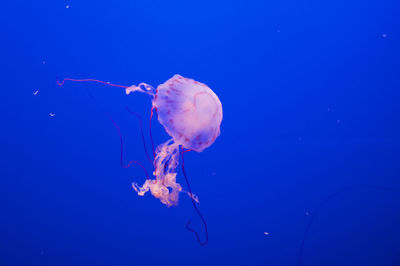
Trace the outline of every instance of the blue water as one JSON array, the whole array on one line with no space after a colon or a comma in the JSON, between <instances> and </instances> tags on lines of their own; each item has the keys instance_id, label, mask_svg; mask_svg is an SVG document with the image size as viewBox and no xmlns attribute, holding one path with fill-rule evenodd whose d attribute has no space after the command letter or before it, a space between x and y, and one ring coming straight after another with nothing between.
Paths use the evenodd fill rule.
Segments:
<instances>
[{"instance_id":1,"label":"blue water","mask_svg":"<svg viewBox=\"0 0 400 266\"><path fill-rule=\"evenodd\" d=\"M278 1L159 1L32 1L0 1L1 64L0 197L0 265L315 265L400 265L400 127L399 123L400 77L400 2L396 0ZM117 131L102 109L106 110L118 124L124 137L125 159L141 161L152 172L143 150L137 118L125 111L126 106L142 116L148 146L148 120L151 104L149 97L141 94L125 95L123 89L90 83L67 83L59 88L56 78L93 78L123 85L145 82L154 86L164 82L176 73L206 83L221 98L224 114L220 136L213 145L201 153L187 152L184 164L193 190L200 200L199 207L208 224L209 244L202 247L185 227L189 218L202 239L205 231L188 198L182 193L178 207L167 208L151 195L138 196L130 185L133 181L141 183L146 179L140 167L122 169L119 164L120 147ZM156 119L153 124L154 141L158 144L169 138ZM180 170L176 179L187 188ZM96 100L90 97L86 90L91 91ZM304 237L302 260L300 253Z\"/></svg>"}]
</instances>

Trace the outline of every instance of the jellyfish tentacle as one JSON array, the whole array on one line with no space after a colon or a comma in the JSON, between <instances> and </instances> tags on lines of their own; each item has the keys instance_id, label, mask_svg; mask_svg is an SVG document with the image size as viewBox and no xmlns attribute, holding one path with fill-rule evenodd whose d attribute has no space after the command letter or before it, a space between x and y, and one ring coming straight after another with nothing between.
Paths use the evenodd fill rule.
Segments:
<instances>
[{"instance_id":1,"label":"jellyfish tentacle","mask_svg":"<svg viewBox=\"0 0 400 266\"><path fill-rule=\"evenodd\" d=\"M156 97L156 89L152 86L148 84L141 82L137 87L136 85L132 85L128 87L126 87L125 91L127 95L136 91L150 95L152 98ZM153 158L157 157L156 156L156 154L153 140L151 126L152 118L154 113L153 112L155 109L157 113L157 108L153 105L151 111L149 122L149 131L153 154Z\"/></svg>"},{"instance_id":2,"label":"jellyfish tentacle","mask_svg":"<svg viewBox=\"0 0 400 266\"><path fill-rule=\"evenodd\" d=\"M123 140L121 132L119 127L117 124L108 112L99 104L94 96L90 91L89 89L86 89L89 95L111 121L117 130L120 140L120 164L122 168L129 168L131 164L135 164L141 167L143 170L145 174L147 179L151 179L147 171L143 165L137 161L131 160L133 161L129 161L125 166L123 163ZM107 82L95 79L80 79L64 78L61 82L57 79L56 81L59 86L63 86L66 81L81 82L95 82L111 86L123 88L127 88L130 86L125 86L114 84ZM139 117L141 125L142 136L143 136L142 125L140 117ZM146 154L147 154L147 150L145 149ZM145 145L144 140L143 143Z\"/></svg>"},{"instance_id":3,"label":"jellyfish tentacle","mask_svg":"<svg viewBox=\"0 0 400 266\"><path fill-rule=\"evenodd\" d=\"M186 226L187 230L188 230L194 234L199 244L202 246L206 245L208 242L208 233L207 224L204 218L201 213L197 207L195 200L192 196L190 197L194 209L202 221L204 226L205 234L205 240L201 242L198 232L190 227L191 222L190 218ZM181 159L182 157L182 162L181 169L182 167L182 172L185 178L187 186L188 186L188 190L190 194L191 195L193 195L185 170L184 165L184 153L188 151L190 150L188 150L184 151L182 146Z\"/></svg>"},{"instance_id":4,"label":"jellyfish tentacle","mask_svg":"<svg viewBox=\"0 0 400 266\"><path fill-rule=\"evenodd\" d=\"M146 177L146 179L150 180L150 177L147 171L143 165L137 161L133 160L130 161L126 164L123 163L123 141L122 134L118 125L108 113L104 110L103 110L108 117L111 121L115 127L118 133L120 141L120 165L121 167L126 169L130 167L132 163L133 163L139 166L144 170Z\"/></svg>"},{"instance_id":5,"label":"jellyfish tentacle","mask_svg":"<svg viewBox=\"0 0 400 266\"><path fill-rule=\"evenodd\" d=\"M131 160L133 161L129 161L125 166L123 163L123 141L122 134L118 125L108 112L106 111L96 99L89 89L86 89L89 95L92 99L106 115L111 121L116 129L118 133L120 141L120 166L123 168L129 168L132 163L133 165L133 163L141 167L143 170L146 176L146 179L150 179L150 177L146 169L142 164L137 161Z\"/></svg>"},{"instance_id":6,"label":"jellyfish tentacle","mask_svg":"<svg viewBox=\"0 0 400 266\"><path fill-rule=\"evenodd\" d=\"M153 162L150 157L148 153L146 145L143 131L142 120L139 114L130 110L128 107L125 107L127 111L131 114L135 115L139 120L140 124L140 128L142 140L145 153L147 158L151 165L152 164L153 166Z\"/></svg>"},{"instance_id":7,"label":"jellyfish tentacle","mask_svg":"<svg viewBox=\"0 0 400 266\"><path fill-rule=\"evenodd\" d=\"M153 106L151 109L151 112L149 122L149 131L151 143L152 146L153 158L155 158L155 151L153 139L152 134L152 124L153 110L155 109L157 111L156 107Z\"/></svg>"},{"instance_id":8,"label":"jellyfish tentacle","mask_svg":"<svg viewBox=\"0 0 400 266\"><path fill-rule=\"evenodd\" d=\"M133 160L130 161L126 164L123 163L123 140L122 134L118 125L108 112L103 109L103 111L108 117L111 121L116 129L118 133L120 141L120 165L121 167L126 169L130 167L133 163L141 167L144 171L147 179L150 179L150 177L147 171L143 165L137 161Z\"/></svg>"},{"instance_id":9,"label":"jellyfish tentacle","mask_svg":"<svg viewBox=\"0 0 400 266\"><path fill-rule=\"evenodd\" d=\"M60 82L57 78L57 83L60 87L61 86L66 82L64 81L82 82L95 82L107 85L116 87L123 88L127 89L129 86L126 86L114 84L107 82L95 79L79 79L65 78Z\"/></svg>"}]
</instances>

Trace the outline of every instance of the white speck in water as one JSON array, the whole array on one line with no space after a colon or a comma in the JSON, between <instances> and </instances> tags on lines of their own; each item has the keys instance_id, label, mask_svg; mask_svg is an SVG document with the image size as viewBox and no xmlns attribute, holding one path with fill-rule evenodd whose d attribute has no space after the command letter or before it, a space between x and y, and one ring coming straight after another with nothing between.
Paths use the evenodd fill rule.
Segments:
<instances>
[{"instance_id":1,"label":"white speck in water","mask_svg":"<svg viewBox=\"0 0 400 266\"><path fill-rule=\"evenodd\" d=\"M34 93L33 91L33 95L37 95L39 91L40 90L36 90Z\"/></svg>"},{"instance_id":2,"label":"white speck in water","mask_svg":"<svg viewBox=\"0 0 400 266\"><path fill-rule=\"evenodd\" d=\"M67 8L67 10L70 6L68 3L65 8Z\"/></svg>"},{"instance_id":3,"label":"white speck in water","mask_svg":"<svg viewBox=\"0 0 400 266\"><path fill-rule=\"evenodd\" d=\"M55 113L50 113L49 115L52 117L56 116L55 115Z\"/></svg>"}]
</instances>

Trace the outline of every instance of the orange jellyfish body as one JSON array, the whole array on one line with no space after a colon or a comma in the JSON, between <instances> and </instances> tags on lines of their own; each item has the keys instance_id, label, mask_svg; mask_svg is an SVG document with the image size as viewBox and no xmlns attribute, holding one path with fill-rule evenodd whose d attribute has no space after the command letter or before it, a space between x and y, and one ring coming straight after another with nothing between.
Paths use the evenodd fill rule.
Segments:
<instances>
[{"instance_id":1,"label":"orange jellyfish body","mask_svg":"<svg viewBox=\"0 0 400 266\"><path fill-rule=\"evenodd\" d=\"M167 206L173 206L178 204L179 196L179 192L184 192L180 184L176 182L176 168L179 162L179 146L199 152L212 145L220 133L220 126L223 116L222 109L222 105L216 94L206 85L189 78L185 78L179 75L175 75L162 84L158 86L156 90L148 84L142 83L137 86L131 86L126 89L127 94L135 91L139 91L148 94L152 97L152 106L157 110L159 123L161 123L171 138L157 147L155 153L154 165L155 169L154 173L156 181L147 179L141 187L133 182L133 188L137 191L139 195L143 195L150 190L151 194ZM186 192L191 198L197 201L197 197L190 192Z\"/></svg>"}]
</instances>

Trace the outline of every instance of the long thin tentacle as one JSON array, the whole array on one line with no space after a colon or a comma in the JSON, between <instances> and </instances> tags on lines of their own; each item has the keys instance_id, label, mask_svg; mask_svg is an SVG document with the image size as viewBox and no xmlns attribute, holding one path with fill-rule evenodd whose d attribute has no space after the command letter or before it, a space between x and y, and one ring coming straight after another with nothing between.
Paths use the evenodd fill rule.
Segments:
<instances>
[{"instance_id":1,"label":"long thin tentacle","mask_svg":"<svg viewBox=\"0 0 400 266\"><path fill-rule=\"evenodd\" d=\"M153 163L147 151L147 149L146 145L143 131L142 120L139 114L130 110L127 106L126 109L129 113L130 113L136 116L139 120L140 124L140 128L142 140L144 148L145 153L147 158L150 163L150 164L154 164Z\"/></svg>"},{"instance_id":2,"label":"long thin tentacle","mask_svg":"<svg viewBox=\"0 0 400 266\"><path fill-rule=\"evenodd\" d=\"M86 89L89 95L100 108L107 116L111 121L117 130L120 140L120 163L121 167L125 168L129 168L131 164L135 164L141 167L143 170L145 174L147 179L151 179L147 171L143 165L137 161L131 160L133 161L129 161L125 166L123 163L123 140L121 132L118 125L117 124L113 119L109 113L98 103L96 99L90 91L89 89ZM127 88L127 86L124 86L113 84L106 82L94 79L78 79L66 78L61 81L60 83L57 79L57 84L62 87L65 82L65 81L84 82L95 82L100 83L111 86L123 88Z\"/></svg>"},{"instance_id":3,"label":"long thin tentacle","mask_svg":"<svg viewBox=\"0 0 400 266\"><path fill-rule=\"evenodd\" d=\"M151 111L149 122L149 131L151 143L152 146L153 158L155 158L155 150L152 134L152 123L153 111L154 109L158 110L154 107L153 108L152 106Z\"/></svg>"},{"instance_id":4,"label":"long thin tentacle","mask_svg":"<svg viewBox=\"0 0 400 266\"><path fill-rule=\"evenodd\" d=\"M123 163L123 139L122 134L118 125L108 112L98 103L93 95L88 88L87 91L91 98L98 104L102 111L103 111L113 124L117 131L119 136L120 142L120 166L123 168L128 168L132 165L130 164L135 164L141 167L145 173L147 179L150 179L150 177L146 169L142 164L137 161L134 160L130 161L126 164Z\"/></svg>"},{"instance_id":5,"label":"long thin tentacle","mask_svg":"<svg viewBox=\"0 0 400 266\"><path fill-rule=\"evenodd\" d=\"M121 88L125 88L125 89L129 87L130 86L126 86L118 85L107 82L94 79L80 79L64 78L60 83L57 79L57 83L60 87L61 86L66 82L64 81L82 82L94 82L101 83L107 85Z\"/></svg>"},{"instance_id":6,"label":"long thin tentacle","mask_svg":"<svg viewBox=\"0 0 400 266\"><path fill-rule=\"evenodd\" d=\"M206 245L208 242L208 233L207 224L204 218L201 213L198 209L195 200L192 198L194 197L190 197L194 209L202 221L204 226L205 231L205 235L206 239L202 242L200 239L198 232L191 228L190 225L191 221L190 219L186 225L187 230L191 231L195 236L199 244L202 246ZM184 167L184 153L187 152L182 149L181 155L182 161L182 171L186 181L190 195L193 195L191 189L186 173Z\"/></svg>"}]
</instances>

